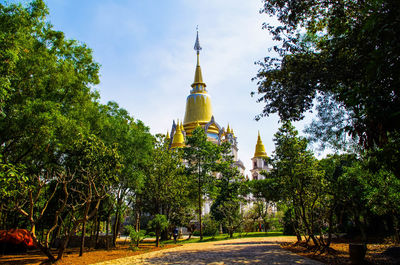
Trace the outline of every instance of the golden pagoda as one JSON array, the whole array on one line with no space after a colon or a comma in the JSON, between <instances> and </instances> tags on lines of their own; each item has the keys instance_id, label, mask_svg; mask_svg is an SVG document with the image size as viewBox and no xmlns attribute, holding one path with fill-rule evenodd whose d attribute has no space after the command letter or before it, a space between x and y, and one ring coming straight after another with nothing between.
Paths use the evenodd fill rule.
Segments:
<instances>
[{"instance_id":1,"label":"golden pagoda","mask_svg":"<svg viewBox=\"0 0 400 265\"><path fill-rule=\"evenodd\" d=\"M237 157L238 148L237 147L237 138L234 136L233 131L228 124L228 130L226 130L219 125L215 120L212 111L211 98L206 89L206 85L203 80L202 73L199 61L199 56L202 49L200 45L198 31L197 31L194 49L196 51L197 61L195 70L194 81L191 85L191 89L186 101L186 108L183 123L173 121L171 131L170 148L177 148L185 146L185 137L190 136L194 129L200 126L205 130L209 141L219 144L225 141L231 142L232 154L236 165L243 173L245 168L242 162Z\"/></svg>"},{"instance_id":2,"label":"golden pagoda","mask_svg":"<svg viewBox=\"0 0 400 265\"><path fill-rule=\"evenodd\" d=\"M176 130L173 136L172 142L171 144L171 148L181 148L185 146L184 136L183 135L181 129L182 125L179 124L179 120L178 122L178 125L176 126Z\"/></svg>"},{"instance_id":3,"label":"golden pagoda","mask_svg":"<svg viewBox=\"0 0 400 265\"><path fill-rule=\"evenodd\" d=\"M267 158L268 157L265 150L264 144L263 144L260 136L260 132L258 132L258 136L257 143L255 149L254 157L265 158Z\"/></svg>"},{"instance_id":4,"label":"golden pagoda","mask_svg":"<svg viewBox=\"0 0 400 265\"><path fill-rule=\"evenodd\" d=\"M190 135L192 131L196 128L198 124L203 127L207 127L207 134L213 134L218 135L221 129L219 127L215 122L211 123L209 122L213 121L211 98L206 89L206 85L203 80L202 73L199 61L199 56L201 48L199 41L198 31L194 48L197 54L197 63L195 71L194 81L191 87L190 94L187 98L186 103L186 107L183 125L185 130L186 134ZM205 125L209 124L209 126Z\"/></svg>"},{"instance_id":5,"label":"golden pagoda","mask_svg":"<svg viewBox=\"0 0 400 265\"><path fill-rule=\"evenodd\" d=\"M254 156L252 159L252 169L250 169L251 174L253 180L262 179L265 177L259 173L262 171L270 171L272 168L268 165L267 160L268 157L266 152L260 136L260 132L258 132L258 136L256 145L255 150Z\"/></svg>"}]
</instances>

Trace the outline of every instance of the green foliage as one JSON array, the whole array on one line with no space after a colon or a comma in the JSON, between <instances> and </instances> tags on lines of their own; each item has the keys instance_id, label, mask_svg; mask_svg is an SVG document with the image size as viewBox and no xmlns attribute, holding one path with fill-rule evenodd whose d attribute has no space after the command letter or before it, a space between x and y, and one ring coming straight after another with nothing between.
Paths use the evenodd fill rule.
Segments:
<instances>
[{"instance_id":1,"label":"green foliage","mask_svg":"<svg viewBox=\"0 0 400 265\"><path fill-rule=\"evenodd\" d=\"M247 191L247 187L243 177L235 165L231 153L230 155L231 146L228 142L222 144L221 148L222 152L222 158L216 166L216 170L218 173L218 177L215 184L217 190L217 194L211 206L211 213L214 219L220 222L224 222L228 219L234 217L231 221L237 217L239 212L238 211L240 203L245 201L244 197ZM235 204L238 207L230 207ZM228 211L232 209L232 213Z\"/></svg>"},{"instance_id":2,"label":"green foliage","mask_svg":"<svg viewBox=\"0 0 400 265\"><path fill-rule=\"evenodd\" d=\"M202 194L212 194L213 188L215 181L215 177L213 174L216 168L217 162L221 157L222 150L220 146L210 141L208 141L206 133L202 127L197 127L192 133L192 135L187 137L187 146L182 150L184 151L183 158L188 162L187 171L188 174L194 177L199 186L199 190L195 192Z\"/></svg>"},{"instance_id":3,"label":"green foliage","mask_svg":"<svg viewBox=\"0 0 400 265\"><path fill-rule=\"evenodd\" d=\"M103 105L98 102L99 94L91 88L99 82L99 64L93 61L92 51L84 44L75 40L65 39L63 32L54 30L46 18L48 11L43 1L35 0L28 5L16 4L0 4L0 133L0 154L1 158L0 189L1 228L8 228L18 225L12 220L21 216L25 217L24 227L29 226L39 245L52 262L56 260L48 250L51 238L60 235L71 236L79 225L96 217L103 220L108 220L113 201L118 205L114 208L123 209L128 193L133 193L143 185L143 171L153 145L153 139L145 125L141 121L136 121L123 109L113 102ZM117 199L108 201L104 205L100 206L103 199L118 193ZM36 237L36 229L41 229L41 237ZM58 259L62 258L63 248L60 249ZM115 220L119 220L123 217L121 213ZM100 215L96 214L98 209L102 209Z\"/></svg>"},{"instance_id":4,"label":"green foliage","mask_svg":"<svg viewBox=\"0 0 400 265\"><path fill-rule=\"evenodd\" d=\"M323 146L328 146L338 149L344 149L351 140L358 143L358 149L376 150L382 148L387 155L380 163L393 166L399 164L398 149L391 148L388 143L393 140L398 142L400 127L399 119L400 111L399 82L400 63L397 59L400 55L400 23L397 19L400 15L400 2L392 0L340 1L319 1L315 0L299 1L277 0L264 0L264 6L261 12L272 16L276 16L280 23L276 26L264 24L264 28L268 30L279 44L273 48L278 53L279 59L271 56L265 58L263 62L259 62L260 69L257 75L259 102L265 102L264 110L258 118L278 112L281 120L299 120L316 105L318 116L308 129L314 140L321 140ZM391 171L399 178L399 170Z\"/></svg>"},{"instance_id":5,"label":"green foliage","mask_svg":"<svg viewBox=\"0 0 400 265\"><path fill-rule=\"evenodd\" d=\"M136 247L136 248L139 247L139 243L145 238L146 232L145 230L135 231L137 230L133 227L129 225L127 226L125 226L125 228L129 233L129 235L131 242L130 241L131 248Z\"/></svg>"},{"instance_id":6,"label":"green foliage","mask_svg":"<svg viewBox=\"0 0 400 265\"><path fill-rule=\"evenodd\" d=\"M178 149L169 149L168 144L163 136L157 134L155 145L152 151L150 160L148 159L145 171L144 187L141 196L145 198L144 205L144 210L152 214L165 214L172 225L183 225L191 219L190 209L194 206L195 198L193 195L193 182L184 172L184 166L182 163L182 152Z\"/></svg>"},{"instance_id":7,"label":"green foliage","mask_svg":"<svg viewBox=\"0 0 400 265\"><path fill-rule=\"evenodd\" d=\"M166 216L164 215L158 214L148 223L148 227L150 231L151 230L155 231L156 235L156 245L158 248L159 244L159 241L160 233L168 227L169 223Z\"/></svg>"},{"instance_id":8,"label":"green foliage","mask_svg":"<svg viewBox=\"0 0 400 265\"><path fill-rule=\"evenodd\" d=\"M289 208L285 211L283 219L283 234L286 235L295 235L295 227L297 226L293 211L293 208Z\"/></svg>"},{"instance_id":9,"label":"green foliage","mask_svg":"<svg viewBox=\"0 0 400 265\"><path fill-rule=\"evenodd\" d=\"M163 215L157 214L148 224L149 229L155 231L160 231L165 229L168 227L169 223L165 215Z\"/></svg>"},{"instance_id":10,"label":"green foliage","mask_svg":"<svg viewBox=\"0 0 400 265\"><path fill-rule=\"evenodd\" d=\"M207 216L204 216L203 224L204 228L203 234L204 236L208 236L215 237L219 232L219 223L215 220L209 215L205 215ZM199 233L198 235L200 235Z\"/></svg>"},{"instance_id":11,"label":"green foliage","mask_svg":"<svg viewBox=\"0 0 400 265\"><path fill-rule=\"evenodd\" d=\"M212 142L207 140L207 136L203 128L199 126L192 133L192 135L187 137L187 145L183 150L183 158L187 161L186 174L191 178L193 183L195 183L195 187L193 190L197 198L197 203L198 217L200 225L200 237L202 240L202 214L203 198L207 195L211 196L216 191L214 190L216 178L215 173L218 163L222 157L223 147L220 146Z\"/></svg>"},{"instance_id":12,"label":"green foliage","mask_svg":"<svg viewBox=\"0 0 400 265\"><path fill-rule=\"evenodd\" d=\"M16 166L12 164L4 163L2 158L0 154L0 200L4 200L9 199L15 197L17 193L22 192L20 187L25 187L29 189L28 178L24 173L24 168L21 166Z\"/></svg>"},{"instance_id":13,"label":"green foliage","mask_svg":"<svg viewBox=\"0 0 400 265\"><path fill-rule=\"evenodd\" d=\"M289 215L294 218L289 222L293 224L294 231L299 239L301 234L309 236L313 241L316 246L324 245L324 241L317 241L316 234L321 234L321 228L324 224L324 219L319 215L323 209L324 195L324 190L327 184L323 177L323 172L319 167L316 159L311 151L307 150L307 140L298 136L298 133L290 122L285 122L274 136L275 152L272 162L273 169L269 172L264 172L265 180L251 184L255 189L256 196L264 196L265 201L281 201L288 208L293 209L293 215ZM274 194L272 188L278 187Z\"/></svg>"},{"instance_id":14,"label":"green foliage","mask_svg":"<svg viewBox=\"0 0 400 265\"><path fill-rule=\"evenodd\" d=\"M219 213L221 217L220 223L226 228L231 238L233 237L233 233L240 229L243 223L243 217L240 211L240 205L239 201L235 200L227 200L218 205L217 209L216 209Z\"/></svg>"}]
</instances>

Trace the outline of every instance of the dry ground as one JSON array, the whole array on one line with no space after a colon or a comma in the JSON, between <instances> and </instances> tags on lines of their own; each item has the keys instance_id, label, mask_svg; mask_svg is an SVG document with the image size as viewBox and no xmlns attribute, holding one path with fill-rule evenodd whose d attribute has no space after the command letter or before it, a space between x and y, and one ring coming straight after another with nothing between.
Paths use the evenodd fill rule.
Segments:
<instances>
[{"instance_id":1,"label":"dry ground","mask_svg":"<svg viewBox=\"0 0 400 265\"><path fill-rule=\"evenodd\" d=\"M235 260L249 261L248 264L267 264L268 260L273 261L270 257L274 256L283 259L285 258L279 250L280 247L302 256L307 257L328 264L350 264L348 246L348 242L336 242L331 245L333 252L326 254L319 254L309 250L302 246L291 244L295 241L295 237L267 237L265 238L247 238L225 241L218 241L203 243L196 243L181 245L166 245L161 248L156 248L153 243L142 243L138 251L133 251L129 249L129 245L124 241L120 241L116 249L108 250L89 250L84 253L83 257L78 257L79 249L68 249L65 254L63 259L59 264L63 265L82 264L91 264L114 260L114 261L107 264L115 264L117 258L119 260L118 264L142 264L149 261L151 262L147 264L166 264L162 258L172 259L172 261L178 252L185 253L180 257L189 258L194 258L190 255L201 253L202 257L206 254L211 260L217 260L220 252L226 253L225 263L213 263L216 264L235 264ZM33 264L43 264L47 259L40 251L34 250L25 254L13 255L0 255L0 265ZM383 255L382 252L394 244L367 244L368 250L366 258L369 264L387 265L400 264L400 262ZM208 264L199 259L197 264ZM254 255L246 256L249 251L253 251ZM133 257L128 259L129 263L120 258ZM296 262L306 264L304 260L300 259ZM264 255L264 259L260 259L257 255ZM150 253L148 252L159 251L158 253ZM169 248L179 247L176 249L169 249ZM189 252L185 252L189 247ZM293 258L297 259L295 254ZM173 262L169 264L178 264Z\"/></svg>"},{"instance_id":2,"label":"dry ground","mask_svg":"<svg viewBox=\"0 0 400 265\"><path fill-rule=\"evenodd\" d=\"M185 244L176 248L168 249L120 259L100 263L95 265L132 265L136 264L145 265L202 265L210 264L215 265L245 264L247 265L256 264L272 264L289 265L293 264L314 265L320 265L320 262L305 258L283 249L279 246L283 242L292 242L296 239L293 237L288 237L281 236L277 237L240 238L238 239Z\"/></svg>"},{"instance_id":3,"label":"dry ground","mask_svg":"<svg viewBox=\"0 0 400 265\"><path fill-rule=\"evenodd\" d=\"M156 248L154 243L144 243L140 245L140 249L136 251L129 250L129 244L122 241L117 243L117 248L109 250L88 250L84 253L82 257L78 256L79 252L79 248L67 249L64 255L62 260L56 264L65 265L70 265L81 264L83 265L90 264L136 255L138 255L149 252L178 246L180 245L166 245L162 248ZM3 265L36 265L43 264L48 258L38 250L32 250L25 254L7 255L0 256L0 264ZM54 256L58 253L54 252Z\"/></svg>"},{"instance_id":4,"label":"dry ground","mask_svg":"<svg viewBox=\"0 0 400 265\"><path fill-rule=\"evenodd\" d=\"M349 242L335 242L331 244L331 249L330 253L325 253L321 254L314 251L306 248L303 244L295 244L291 243L281 244L282 248L289 250L299 255L314 259L322 262L326 264L338 265L343 264L351 264L349 256ZM367 244L366 264L375 265L400 265L400 260L396 260L392 258L382 254L385 250L396 245L390 243L386 244Z\"/></svg>"}]
</instances>

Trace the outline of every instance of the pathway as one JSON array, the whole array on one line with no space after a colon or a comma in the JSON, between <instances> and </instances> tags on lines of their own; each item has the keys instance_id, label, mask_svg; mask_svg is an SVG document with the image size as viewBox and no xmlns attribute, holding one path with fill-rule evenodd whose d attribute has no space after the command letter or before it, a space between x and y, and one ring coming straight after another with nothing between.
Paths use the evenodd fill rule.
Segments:
<instances>
[{"instance_id":1,"label":"pathway","mask_svg":"<svg viewBox=\"0 0 400 265\"><path fill-rule=\"evenodd\" d=\"M265 237L261 238L244 238L240 239L219 241L200 243L192 243L183 245L179 247L152 252L130 257L98 263L95 265L106 265L161 264L169 265L173 264L184 265L197 265L209 264L216 265L239 264L297 264L318 265L322 263L305 258L288 251L280 248L279 243L286 241L293 241L295 238L285 237Z\"/></svg>"}]
</instances>

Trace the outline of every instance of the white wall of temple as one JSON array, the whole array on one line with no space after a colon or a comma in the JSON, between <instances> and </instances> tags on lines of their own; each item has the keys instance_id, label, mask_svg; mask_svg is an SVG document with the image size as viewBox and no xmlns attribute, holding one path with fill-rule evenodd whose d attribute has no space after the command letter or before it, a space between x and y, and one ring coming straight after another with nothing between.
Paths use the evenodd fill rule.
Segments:
<instances>
[{"instance_id":1,"label":"white wall of temple","mask_svg":"<svg viewBox=\"0 0 400 265\"><path fill-rule=\"evenodd\" d=\"M264 176L259 173L262 171L266 171L268 172L272 170L272 167L266 163L266 162L263 158L257 157L253 157L252 160L252 169L250 169L251 175L250 180L260 179L264 179Z\"/></svg>"}]
</instances>

